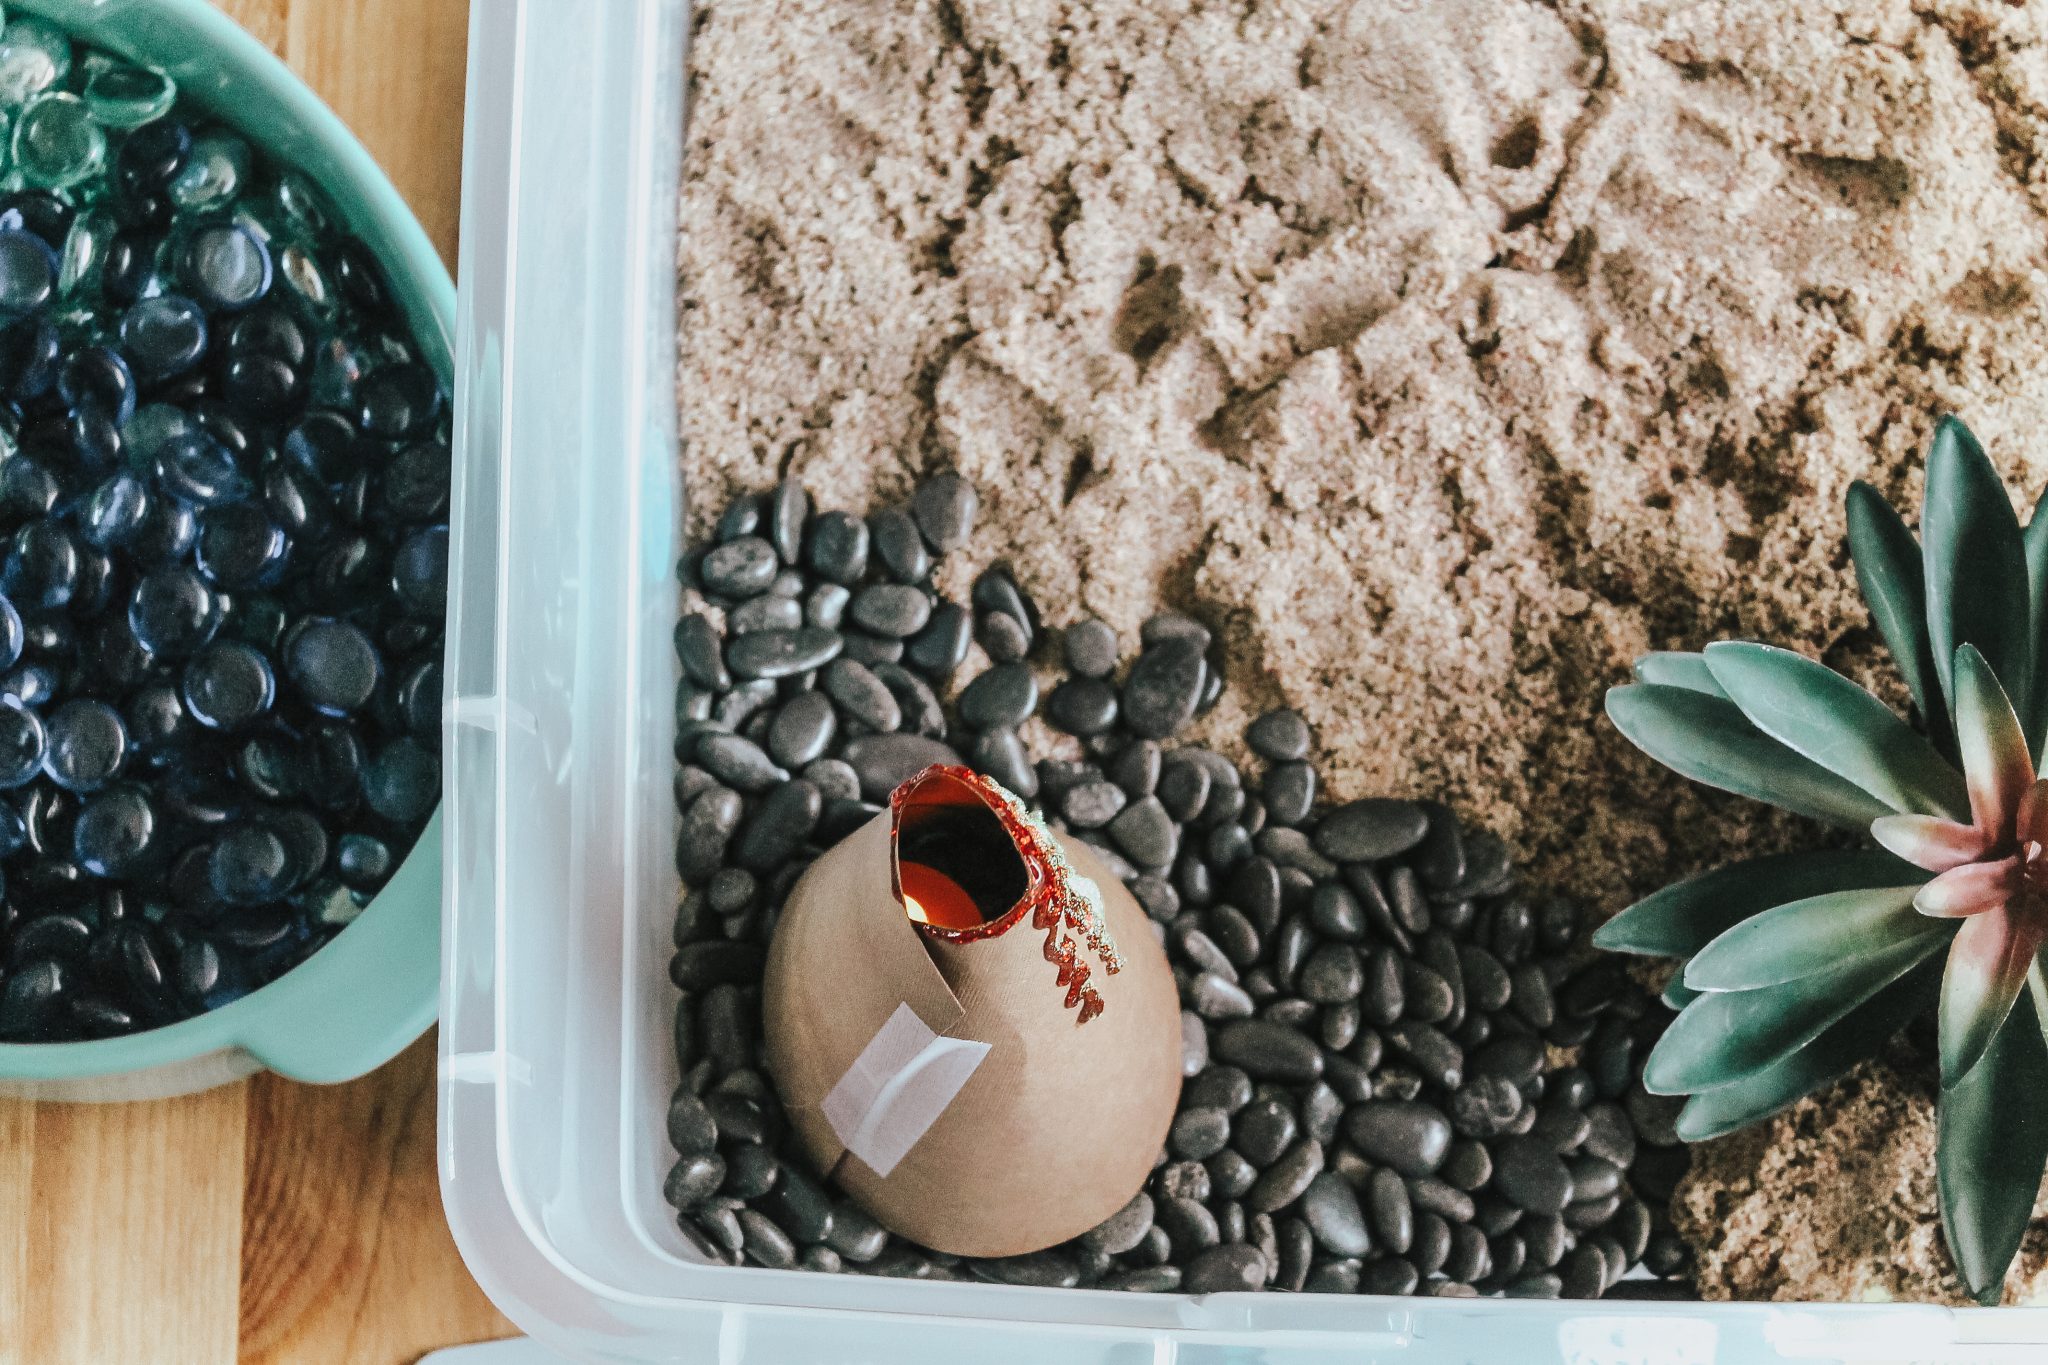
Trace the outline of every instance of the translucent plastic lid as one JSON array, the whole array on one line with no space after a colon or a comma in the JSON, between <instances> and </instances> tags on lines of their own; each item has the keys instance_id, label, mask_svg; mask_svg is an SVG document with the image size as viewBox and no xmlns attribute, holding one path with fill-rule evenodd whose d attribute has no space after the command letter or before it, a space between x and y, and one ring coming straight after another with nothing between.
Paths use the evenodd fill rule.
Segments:
<instances>
[{"instance_id":1,"label":"translucent plastic lid","mask_svg":"<svg viewBox=\"0 0 2048 1365\"><path fill-rule=\"evenodd\" d=\"M1871 1360L2036 1361L2048 1344L2048 1311L1549 1303L1291 1295L1160 1296L919 1282L701 1265L689 1250L660 1191L671 1156L662 1125L676 1077L666 959L678 892L671 788L681 470L674 429L674 238L688 16L683 0L490 0L473 6L459 299L454 540L452 549L440 1152L444 1196L456 1239L480 1283L512 1319L549 1347L591 1361L971 1363L975 1365L1283 1365L1500 1361L1516 1365Z\"/></svg>"}]
</instances>

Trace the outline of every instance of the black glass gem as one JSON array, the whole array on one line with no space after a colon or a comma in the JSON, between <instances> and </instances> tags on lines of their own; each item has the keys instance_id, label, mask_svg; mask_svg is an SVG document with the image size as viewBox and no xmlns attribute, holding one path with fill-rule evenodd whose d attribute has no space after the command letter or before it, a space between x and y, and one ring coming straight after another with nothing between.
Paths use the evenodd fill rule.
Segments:
<instances>
[{"instance_id":1,"label":"black glass gem","mask_svg":"<svg viewBox=\"0 0 2048 1365\"><path fill-rule=\"evenodd\" d=\"M123 315L118 328L122 351L137 375L146 382L156 382L178 375L191 368L205 352L209 333L203 308L191 299L170 293L137 300Z\"/></svg>"},{"instance_id":2,"label":"black glass gem","mask_svg":"<svg viewBox=\"0 0 2048 1365\"><path fill-rule=\"evenodd\" d=\"M167 120L160 120L135 131L123 143L116 160L116 173L121 190L128 195L145 195L165 190L185 167L192 149L192 134L184 124Z\"/></svg>"},{"instance_id":3,"label":"black glass gem","mask_svg":"<svg viewBox=\"0 0 2048 1365\"><path fill-rule=\"evenodd\" d=\"M127 750L127 731L118 713L105 703L93 700L73 700L58 708L48 719L44 768L52 780L69 791L84 792L95 790L112 780L121 769Z\"/></svg>"},{"instance_id":4,"label":"black glass gem","mask_svg":"<svg viewBox=\"0 0 2048 1365\"><path fill-rule=\"evenodd\" d=\"M214 729L233 730L269 710L275 696L275 678L268 660L253 647L236 641L216 641L194 656L184 671L184 697L187 709L196 720Z\"/></svg>"},{"instance_id":5,"label":"black glass gem","mask_svg":"<svg viewBox=\"0 0 2048 1365\"><path fill-rule=\"evenodd\" d=\"M412 739L398 739L380 749L364 775L364 794L371 808L386 819L401 823L409 823L423 818L440 798L440 781L438 764L429 752Z\"/></svg>"},{"instance_id":6,"label":"black glass gem","mask_svg":"<svg viewBox=\"0 0 2048 1365\"><path fill-rule=\"evenodd\" d=\"M123 424L133 415L136 399L136 387L132 371L118 352L104 345L88 345L72 351L60 365L56 380L57 393L69 407L95 406L112 414L116 422Z\"/></svg>"},{"instance_id":7,"label":"black glass gem","mask_svg":"<svg viewBox=\"0 0 2048 1365\"><path fill-rule=\"evenodd\" d=\"M206 508L243 500L253 492L254 484L241 470L229 448L206 431L195 429L171 436L160 447L155 461L158 487L175 498Z\"/></svg>"},{"instance_id":8,"label":"black glass gem","mask_svg":"<svg viewBox=\"0 0 2048 1365\"><path fill-rule=\"evenodd\" d=\"M288 431L281 442L281 453L314 477L319 483L331 486L342 482L353 474L361 457L360 440L352 426L342 414L328 410L318 410L308 414Z\"/></svg>"},{"instance_id":9,"label":"black glass gem","mask_svg":"<svg viewBox=\"0 0 2048 1365\"><path fill-rule=\"evenodd\" d=\"M376 648L360 628L348 622L327 618L310 618L291 631L283 645L284 671L303 700L325 714L340 716L359 710L369 699L378 681L380 666Z\"/></svg>"},{"instance_id":10,"label":"black glass gem","mask_svg":"<svg viewBox=\"0 0 2048 1365\"><path fill-rule=\"evenodd\" d=\"M68 530L49 521L36 521L20 528L10 540L5 561L0 563L0 590L19 608L36 611L65 607L75 591L79 565L78 545Z\"/></svg>"},{"instance_id":11,"label":"black glass gem","mask_svg":"<svg viewBox=\"0 0 2048 1365\"><path fill-rule=\"evenodd\" d=\"M418 435L429 428L439 412L441 393L438 380L431 370L421 364L386 364L371 372L358 386L358 422L365 433L377 439L400 440Z\"/></svg>"},{"instance_id":12,"label":"black glass gem","mask_svg":"<svg viewBox=\"0 0 2048 1365\"><path fill-rule=\"evenodd\" d=\"M286 535L255 503L243 502L209 509L201 515L195 559L196 566L212 583L231 589L274 583L283 566L289 545Z\"/></svg>"},{"instance_id":13,"label":"black glass gem","mask_svg":"<svg viewBox=\"0 0 2048 1365\"><path fill-rule=\"evenodd\" d=\"M288 888L292 861L282 840L269 827L249 821L226 829L215 842L208 864L210 882L215 893L232 904L253 905L273 901Z\"/></svg>"},{"instance_id":14,"label":"black glass gem","mask_svg":"<svg viewBox=\"0 0 2048 1365\"><path fill-rule=\"evenodd\" d=\"M55 251L61 252L70 232L75 216L73 207L46 190L18 190L0 197L0 230L22 230L33 234Z\"/></svg>"},{"instance_id":15,"label":"black glass gem","mask_svg":"<svg viewBox=\"0 0 2048 1365\"><path fill-rule=\"evenodd\" d=\"M122 472L113 475L95 487L77 513L81 535L90 543L103 549L127 544L141 531L150 509L151 498L147 485L132 474Z\"/></svg>"},{"instance_id":16,"label":"black glass gem","mask_svg":"<svg viewBox=\"0 0 2048 1365\"><path fill-rule=\"evenodd\" d=\"M30 781L40 771L46 747L45 729L36 713L21 705L0 701L0 788L14 789Z\"/></svg>"},{"instance_id":17,"label":"black glass gem","mask_svg":"<svg viewBox=\"0 0 2048 1365\"><path fill-rule=\"evenodd\" d=\"M47 306L55 292L58 264L57 254L44 239L20 226L9 227L0 222L0 318L10 321L27 316Z\"/></svg>"},{"instance_id":18,"label":"black glass gem","mask_svg":"<svg viewBox=\"0 0 2048 1365\"><path fill-rule=\"evenodd\" d=\"M121 787L97 796L85 804L73 829L75 862L96 877L113 878L127 875L143 862L151 847L156 829L155 811L145 794L132 787Z\"/></svg>"},{"instance_id":19,"label":"black glass gem","mask_svg":"<svg viewBox=\"0 0 2048 1365\"><path fill-rule=\"evenodd\" d=\"M221 620L216 595L195 570L181 567L157 570L140 579L131 595L127 616L136 636L152 653L167 658L184 658L210 640Z\"/></svg>"},{"instance_id":20,"label":"black glass gem","mask_svg":"<svg viewBox=\"0 0 2048 1365\"><path fill-rule=\"evenodd\" d=\"M392 577L393 590L402 608L414 616L438 618L445 614L449 540L448 527L436 526L416 532L400 545L393 558Z\"/></svg>"},{"instance_id":21,"label":"black glass gem","mask_svg":"<svg viewBox=\"0 0 2048 1365\"><path fill-rule=\"evenodd\" d=\"M197 228L186 237L178 256L179 278L187 293L209 312L239 312L253 305L267 293L272 283L272 261L268 247L243 225L218 222Z\"/></svg>"}]
</instances>

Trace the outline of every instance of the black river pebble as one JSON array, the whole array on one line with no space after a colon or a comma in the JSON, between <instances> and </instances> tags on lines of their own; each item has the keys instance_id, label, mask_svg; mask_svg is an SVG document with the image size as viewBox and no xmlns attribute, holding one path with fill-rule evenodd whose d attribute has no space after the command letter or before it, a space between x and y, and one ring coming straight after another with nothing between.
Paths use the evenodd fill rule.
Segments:
<instances>
[{"instance_id":1,"label":"black river pebble","mask_svg":"<svg viewBox=\"0 0 2048 1365\"><path fill-rule=\"evenodd\" d=\"M1436 802L1372 798L1320 808L1311 731L1292 708L1262 714L1245 735L1257 772L1175 738L1223 686L1208 627L1171 611L1147 620L1120 683L1117 633L1092 619L1057 629L1061 669L1044 672L1038 611L1004 564L981 573L967 603L944 601L932 588L934 557L965 542L977 507L972 487L948 473L862 521L814 508L795 484L731 505L716 540L684 561L715 613L690 612L676 631L682 674L677 866L692 889L677 920L678 1048L687 1078L669 1115L677 1161L666 1188L691 1238L711 1256L770 1266L1139 1291L1599 1294L1640 1258L1682 1268L1650 1219L1684 1162L1665 1106L1637 1084L1644 1004L1623 972L1563 970L1579 929L1574 907L1519 897L1503 845ZM1023 1257L965 1261L910 1247L821 1185L798 1155L760 1066L756 982L776 910L810 857L874 817L896 785L926 766L963 756L1094 847L1160 928L1181 985L1184 1092L1156 1171L1124 1209L1072 1243ZM1033 761L1024 740L1034 714L1082 741L1079 758ZM117 806L105 817L112 853L137 824ZM1586 1070L1552 1068L1549 1050L1583 1044ZM962 681L971 638L993 663ZM1640 1180L1647 1153L1671 1169ZM1638 1142L1646 1121L1662 1147Z\"/></svg>"}]
</instances>

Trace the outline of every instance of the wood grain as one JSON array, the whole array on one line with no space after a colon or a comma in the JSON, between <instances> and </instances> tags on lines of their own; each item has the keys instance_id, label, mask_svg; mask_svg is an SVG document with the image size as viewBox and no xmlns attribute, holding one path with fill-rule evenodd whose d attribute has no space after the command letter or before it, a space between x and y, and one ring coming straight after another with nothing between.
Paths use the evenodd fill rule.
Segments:
<instances>
[{"instance_id":1,"label":"wood grain","mask_svg":"<svg viewBox=\"0 0 2048 1365\"><path fill-rule=\"evenodd\" d=\"M463 1269L443 1221L435 1171L433 1038L425 1038L380 1073L343 1087L303 1087L269 1078L177 1100L126 1106L34 1105L0 1100L0 1365L107 1365L116 1362L402 1365L435 1348L511 1333ZM227 13L284 58L354 130L396 183L451 266L456 246L467 0L217 0Z\"/></svg>"}]
</instances>

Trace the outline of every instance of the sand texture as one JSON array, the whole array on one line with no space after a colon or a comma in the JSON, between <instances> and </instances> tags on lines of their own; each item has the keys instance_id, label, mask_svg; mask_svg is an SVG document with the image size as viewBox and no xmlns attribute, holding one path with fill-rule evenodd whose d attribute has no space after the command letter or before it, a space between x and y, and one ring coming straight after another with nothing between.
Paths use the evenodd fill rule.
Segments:
<instances>
[{"instance_id":1,"label":"sand texture","mask_svg":"<svg viewBox=\"0 0 2048 1365\"><path fill-rule=\"evenodd\" d=\"M1815 835L1746 803L1704 795L1633 754L1599 718L1600 697L1639 652L1741 635L1791 644L1898 695L1847 570L1841 499L1858 476L1917 505L1920 449L1940 412L1961 412L2020 490L2048 479L2042 256L2048 197L2048 8L1977 0L1686 0L1537 4L1519 0L712 0L698 8L682 221L680 406L696 510L795 472L825 504L860 510L901 497L919 472L957 466L983 493L976 553L1009 559L1052 623L1095 613L1127 632L1164 600L1221 631L1233 691L1207 723L1226 748L1248 714L1284 700L1310 718L1333 795L1441 794L1512 841L1534 876L1608 913L1675 874ZM1706 1148L1685 1208L1735 1201L1707 1249L1707 1291L1744 1296L1954 1295L1934 1219L1925 1086L1863 1078L1761 1130ZM1880 1174L1881 1208L1779 1196L1780 1183L1825 1180L1832 1161ZM1779 1246L1831 1247L1828 1276L1772 1258Z\"/></svg>"}]
</instances>

